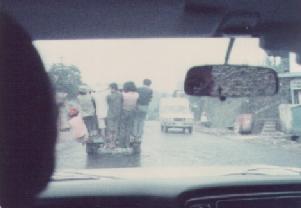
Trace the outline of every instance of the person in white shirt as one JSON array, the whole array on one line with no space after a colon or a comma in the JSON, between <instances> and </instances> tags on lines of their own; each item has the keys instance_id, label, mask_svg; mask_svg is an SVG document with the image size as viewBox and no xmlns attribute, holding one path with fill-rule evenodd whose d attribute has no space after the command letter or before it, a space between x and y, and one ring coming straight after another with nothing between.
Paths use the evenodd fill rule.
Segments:
<instances>
[{"instance_id":1,"label":"person in white shirt","mask_svg":"<svg viewBox=\"0 0 301 208\"><path fill-rule=\"evenodd\" d=\"M95 102L96 110L96 114L98 125L99 133L105 140L106 138L106 121L108 109L107 97L109 94L110 93L109 88L107 85L99 85L95 91L95 92L93 95Z\"/></svg>"},{"instance_id":2,"label":"person in white shirt","mask_svg":"<svg viewBox=\"0 0 301 208\"><path fill-rule=\"evenodd\" d=\"M79 89L79 94L77 98L80 106L80 114L81 114L87 128L89 135L89 137L93 136L94 125L95 119L94 120L95 112L95 108L93 98L90 93L88 89L84 86L81 86Z\"/></svg>"}]
</instances>

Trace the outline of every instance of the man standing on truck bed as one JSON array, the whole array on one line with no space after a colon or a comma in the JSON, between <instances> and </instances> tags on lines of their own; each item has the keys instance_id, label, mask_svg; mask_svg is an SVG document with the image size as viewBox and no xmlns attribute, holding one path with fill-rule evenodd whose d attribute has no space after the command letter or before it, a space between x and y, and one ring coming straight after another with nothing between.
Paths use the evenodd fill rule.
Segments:
<instances>
[{"instance_id":1,"label":"man standing on truck bed","mask_svg":"<svg viewBox=\"0 0 301 208\"><path fill-rule=\"evenodd\" d=\"M95 136L93 134L93 130L95 119L94 120L95 110L95 102L92 96L86 86L80 86L79 89L79 94L77 97L80 107L80 113L83 119L88 131L89 137L91 136Z\"/></svg>"},{"instance_id":2,"label":"man standing on truck bed","mask_svg":"<svg viewBox=\"0 0 301 208\"><path fill-rule=\"evenodd\" d=\"M118 135L119 137L120 122L122 110L122 95L119 91L118 89L118 85L116 83L112 83L109 85L111 93L107 96L108 111L107 114L107 133L108 147L113 149L116 145Z\"/></svg>"},{"instance_id":3,"label":"man standing on truck bed","mask_svg":"<svg viewBox=\"0 0 301 208\"><path fill-rule=\"evenodd\" d=\"M137 134L134 136L140 140L143 134L144 124L148 110L148 108L153 96L153 91L150 87L152 83L150 79L144 79L143 82L143 86L138 88L139 97L137 103L137 107L136 114L134 122L134 132Z\"/></svg>"}]
</instances>

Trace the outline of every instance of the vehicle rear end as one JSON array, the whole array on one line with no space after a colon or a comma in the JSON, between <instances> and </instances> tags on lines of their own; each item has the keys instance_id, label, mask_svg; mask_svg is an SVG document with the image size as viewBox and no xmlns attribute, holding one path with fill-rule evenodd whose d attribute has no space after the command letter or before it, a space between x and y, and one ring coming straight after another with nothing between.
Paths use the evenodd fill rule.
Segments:
<instances>
[{"instance_id":1,"label":"vehicle rear end","mask_svg":"<svg viewBox=\"0 0 301 208\"><path fill-rule=\"evenodd\" d=\"M161 131L168 133L169 129L175 128L180 129L182 129L184 133L187 129L189 133L192 133L193 129L193 116L191 110L190 112L189 101L185 98L162 98L160 104L160 115Z\"/></svg>"}]
</instances>

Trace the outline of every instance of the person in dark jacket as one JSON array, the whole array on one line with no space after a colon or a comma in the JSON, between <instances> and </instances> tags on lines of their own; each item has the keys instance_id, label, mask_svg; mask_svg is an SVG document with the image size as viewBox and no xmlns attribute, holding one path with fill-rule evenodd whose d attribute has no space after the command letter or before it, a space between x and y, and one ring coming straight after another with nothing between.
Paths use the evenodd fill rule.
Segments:
<instances>
[{"instance_id":1,"label":"person in dark jacket","mask_svg":"<svg viewBox=\"0 0 301 208\"><path fill-rule=\"evenodd\" d=\"M117 136L119 135L120 122L122 110L122 95L119 91L118 86L116 83L111 83L109 87L110 87L111 92L107 97L108 108L107 117L107 131L108 147L113 149L116 145L117 140Z\"/></svg>"},{"instance_id":2,"label":"person in dark jacket","mask_svg":"<svg viewBox=\"0 0 301 208\"><path fill-rule=\"evenodd\" d=\"M139 96L137 103L136 116L135 114L134 125L134 130L136 139L141 139L143 134L144 128L144 121L145 121L149 106L153 96L153 91L150 87L152 83L150 79L144 79L143 82L143 86L138 88L138 92Z\"/></svg>"}]
</instances>

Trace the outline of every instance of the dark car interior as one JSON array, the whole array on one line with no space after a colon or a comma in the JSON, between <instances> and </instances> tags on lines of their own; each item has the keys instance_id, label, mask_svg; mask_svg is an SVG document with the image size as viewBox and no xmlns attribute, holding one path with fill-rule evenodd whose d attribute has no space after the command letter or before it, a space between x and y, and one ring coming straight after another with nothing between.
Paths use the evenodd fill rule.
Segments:
<instances>
[{"instance_id":1,"label":"dark car interior","mask_svg":"<svg viewBox=\"0 0 301 208\"><path fill-rule=\"evenodd\" d=\"M301 1L297 0L214 0L156 0L152 1L136 0L111 1L97 0L83 1L79 0L43 1L36 1L2 0L0 4L3 11L11 16L24 27L33 40L93 39L100 38L129 38L184 37L234 37L243 36L260 38L260 46L272 55L280 55L284 52L296 52L297 60L301 64ZM242 175L188 178L184 180L166 179L145 179L105 178L82 180L50 181L47 186L34 200L30 206L37 207L99 207L110 208L115 207L122 208L145 207L217 208L290 207L301 207L301 180L300 176L293 177L256 175L246 177ZM34 156L30 148L7 148L12 152L1 150L3 156L7 161L1 163L1 174L1 180L3 188L1 196L13 201L29 197L45 187L45 181L50 175L53 170L52 163L53 158L47 157L37 149ZM42 126L42 130L48 130L49 135L48 142L41 144L41 147L49 146L48 155L52 155L55 134L53 133L54 125L50 120L48 127ZM47 88L42 82L37 85L29 86L27 92L37 95L33 89L40 87L48 93ZM15 160L12 151L19 151L19 156L27 159ZM24 206L27 200L17 203L10 203L14 206ZM11 138L22 139L16 134L5 134ZM38 115L45 118L50 117L54 112ZM6 95L11 103L16 103L13 97ZM34 138L40 137L40 134L28 134ZM1 205L6 205L5 200L1 198ZM16 67L10 65L5 62L3 66ZM41 108L38 112L45 112L45 108ZM26 50L33 50L25 44ZM48 97L47 103L51 103L52 99ZM19 123L9 123L13 125L24 125ZM16 43L15 47L24 47ZM5 145L14 145L6 141ZM20 176L23 180L14 180ZM29 108L19 112L27 112ZM44 99L36 101L43 103ZM32 76L39 76L32 72ZM30 141L30 145L37 145ZM27 82L33 82L28 78ZM22 62L16 61L17 65ZM29 136L25 133L20 135ZM29 125L28 128L35 128ZM5 190L9 193L4 194ZM6 164L15 164L10 166Z\"/></svg>"}]
</instances>

